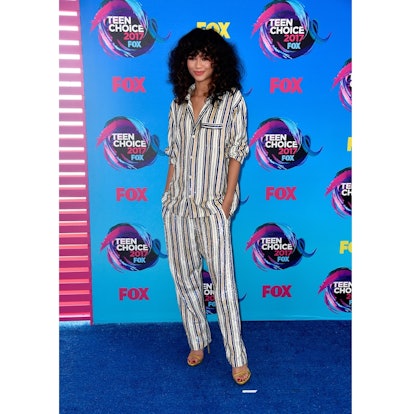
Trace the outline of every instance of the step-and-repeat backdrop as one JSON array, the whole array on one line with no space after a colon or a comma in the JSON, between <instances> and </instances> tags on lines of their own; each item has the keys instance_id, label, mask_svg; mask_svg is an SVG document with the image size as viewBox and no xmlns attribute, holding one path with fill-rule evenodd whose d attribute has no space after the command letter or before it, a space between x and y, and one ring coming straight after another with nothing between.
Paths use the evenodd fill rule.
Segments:
<instances>
[{"instance_id":1,"label":"step-and-repeat backdrop","mask_svg":"<svg viewBox=\"0 0 414 414\"><path fill-rule=\"evenodd\" d=\"M351 120L352 109L351 0L255 1L240 0L197 2L186 0L165 1L161 0L80 0L84 74L90 209L93 323L180 322L173 282L169 271L161 212L161 198L164 190L168 161L164 151L167 144L168 111L173 95L168 79L167 61L169 52L180 37L194 27L213 28L236 46L244 66L243 91L248 109L248 130L250 153L243 165L240 180L242 202L232 222L236 275L243 320L351 320L352 294L352 239L351 235L352 147ZM203 275L206 311L212 321L216 318L214 291L206 265Z\"/></svg>"}]
</instances>

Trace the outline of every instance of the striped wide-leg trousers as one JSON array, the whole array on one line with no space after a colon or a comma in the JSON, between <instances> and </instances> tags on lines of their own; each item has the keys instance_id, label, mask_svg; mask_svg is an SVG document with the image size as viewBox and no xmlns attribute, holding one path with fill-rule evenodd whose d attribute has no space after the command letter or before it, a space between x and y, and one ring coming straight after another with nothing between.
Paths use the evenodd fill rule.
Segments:
<instances>
[{"instance_id":1,"label":"striped wide-leg trousers","mask_svg":"<svg viewBox=\"0 0 414 414\"><path fill-rule=\"evenodd\" d=\"M177 216L167 211L163 215L166 242L170 269L174 280L178 304L189 346L193 350L204 349L211 341L211 334L205 311L202 272L202 262L203 256L207 264L213 286L219 325L223 340L226 357L232 367L239 367L247 363L247 356L245 346L242 339L240 313L237 289L235 281L232 245L230 227L230 222L221 211L207 217L193 218Z\"/></svg>"}]
</instances>

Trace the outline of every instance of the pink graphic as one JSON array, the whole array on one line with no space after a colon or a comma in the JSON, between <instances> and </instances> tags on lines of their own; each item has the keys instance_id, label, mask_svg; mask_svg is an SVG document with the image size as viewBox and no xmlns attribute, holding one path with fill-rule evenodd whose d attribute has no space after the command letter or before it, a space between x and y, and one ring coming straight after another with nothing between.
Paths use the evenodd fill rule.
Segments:
<instances>
[{"instance_id":1,"label":"pink graphic","mask_svg":"<svg viewBox=\"0 0 414 414\"><path fill-rule=\"evenodd\" d=\"M335 78L333 83L333 87L339 85L339 90L338 92L339 98L344 108L351 112L352 108L352 59L347 60L342 68Z\"/></svg>"}]
</instances>

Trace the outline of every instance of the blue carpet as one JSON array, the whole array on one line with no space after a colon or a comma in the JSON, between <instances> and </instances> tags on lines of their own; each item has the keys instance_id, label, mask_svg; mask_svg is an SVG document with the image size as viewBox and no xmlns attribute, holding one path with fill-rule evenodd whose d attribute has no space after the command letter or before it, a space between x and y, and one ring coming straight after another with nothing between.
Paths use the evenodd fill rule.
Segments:
<instances>
[{"instance_id":1,"label":"blue carpet","mask_svg":"<svg viewBox=\"0 0 414 414\"><path fill-rule=\"evenodd\" d=\"M60 413L111 414L161 413L266 414L351 414L351 321L243 321L243 335L249 358L249 366L252 372L251 380L242 387L234 383L231 376L231 368L225 358L221 336L217 322L210 322L213 340L202 364L196 367L190 367L185 363L188 349L182 325L178 323L144 324L116 324L98 325L61 323L59 331L60 337ZM245 394L243 390L257 390Z\"/></svg>"}]
</instances>

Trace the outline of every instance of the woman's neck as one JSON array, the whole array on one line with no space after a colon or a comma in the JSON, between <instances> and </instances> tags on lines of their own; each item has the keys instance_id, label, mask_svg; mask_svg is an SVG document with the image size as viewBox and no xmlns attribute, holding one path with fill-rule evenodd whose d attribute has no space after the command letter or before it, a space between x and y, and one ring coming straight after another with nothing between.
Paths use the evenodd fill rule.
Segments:
<instances>
[{"instance_id":1,"label":"woman's neck","mask_svg":"<svg viewBox=\"0 0 414 414\"><path fill-rule=\"evenodd\" d=\"M203 98L207 97L207 92L202 92L194 90L192 94L193 97Z\"/></svg>"},{"instance_id":2,"label":"woman's neck","mask_svg":"<svg viewBox=\"0 0 414 414\"><path fill-rule=\"evenodd\" d=\"M203 82L197 83L196 81L195 88L193 91L192 95L198 97L208 97L209 85L208 83L201 83Z\"/></svg>"}]
</instances>

